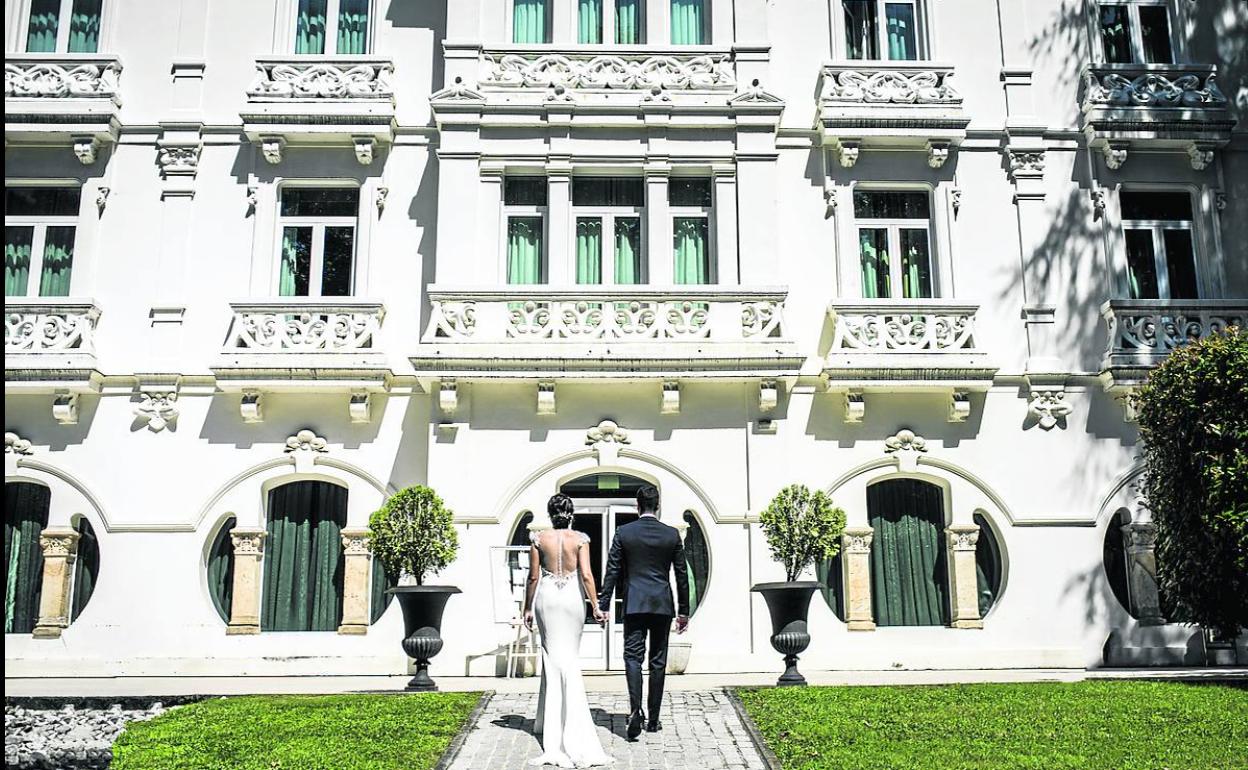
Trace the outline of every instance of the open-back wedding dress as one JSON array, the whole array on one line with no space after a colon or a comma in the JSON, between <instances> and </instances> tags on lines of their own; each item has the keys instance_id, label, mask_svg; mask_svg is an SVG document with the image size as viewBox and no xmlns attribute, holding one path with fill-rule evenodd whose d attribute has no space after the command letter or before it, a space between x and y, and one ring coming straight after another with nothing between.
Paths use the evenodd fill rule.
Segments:
<instances>
[{"instance_id":1,"label":"open-back wedding dress","mask_svg":"<svg viewBox=\"0 0 1248 770\"><path fill-rule=\"evenodd\" d=\"M572 530L533 531L531 538L541 561L541 575L534 601L534 612L541 637L542 655L541 687L536 718L535 732L541 735L543 754L529 762L533 765L553 765L564 768L580 768L605 765L615 761L603 751L589 708L580 663L580 643L585 620L585 606L577 559L569 572L564 565L564 545L574 538L578 551L589 543L588 535Z\"/></svg>"}]
</instances>

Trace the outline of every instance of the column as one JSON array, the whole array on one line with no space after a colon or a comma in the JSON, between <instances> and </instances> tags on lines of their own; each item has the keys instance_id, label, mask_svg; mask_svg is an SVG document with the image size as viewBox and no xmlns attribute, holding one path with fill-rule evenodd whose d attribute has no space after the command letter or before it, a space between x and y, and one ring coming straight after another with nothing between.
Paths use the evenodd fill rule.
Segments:
<instances>
[{"instance_id":1,"label":"column","mask_svg":"<svg viewBox=\"0 0 1248 770\"><path fill-rule=\"evenodd\" d=\"M342 622L338 629L338 634L351 635L363 635L367 633L370 619L370 596L372 555L368 547L369 529L342 529L341 536L345 557Z\"/></svg>"},{"instance_id":2,"label":"column","mask_svg":"<svg viewBox=\"0 0 1248 770\"><path fill-rule=\"evenodd\" d=\"M948 526L946 531L948 546L948 557L952 590L953 627L965 629L983 629L983 624L978 607L978 586L976 568L976 547L979 535L979 527L974 525Z\"/></svg>"},{"instance_id":3,"label":"column","mask_svg":"<svg viewBox=\"0 0 1248 770\"><path fill-rule=\"evenodd\" d=\"M575 284L575 275L572 268L571 249L571 163L550 163L547 168L548 179L547 252L547 282L558 287Z\"/></svg>"},{"instance_id":4,"label":"column","mask_svg":"<svg viewBox=\"0 0 1248 770\"><path fill-rule=\"evenodd\" d=\"M1129 603L1132 613L1143 626L1163 625L1165 621L1161 613L1156 573L1155 547L1156 543L1156 524L1143 522L1121 525L1126 561Z\"/></svg>"},{"instance_id":5,"label":"column","mask_svg":"<svg viewBox=\"0 0 1248 770\"><path fill-rule=\"evenodd\" d=\"M852 631L871 631L876 629L873 617L871 586L870 553L874 530L868 526L863 528L845 528L842 537L843 584L845 592L846 617L848 629Z\"/></svg>"},{"instance_id":6,"label":"column","mask_svg":"<svg viewBox=\"0 0 1248 770\"><path fill-rule=\"evenodd\" d=\"M260 633L260 610L263 552L263 544L267 533L262 529L236 527L231 530L231 538L234 554L234 571L231 616L226 631L227 635L244 635Z\"/></svg>"},{"instance_id":7,"label":"column","mask_svg":"<svg viewBox=\"0 0 1248 770\"><path fill-rule=\"evenodd\" d=\"M647 247L649 281L652 285L669 286L674 283L673 246L668 194L670 167L667 163L656 163L645 166Z\"/></svg>"},{"instance_id":8,"label":"column","mask_svg":"<svg viewBox=\"0 0 1248 770\"><path fill-rule=\"evenodd\" d=\"M477 259L446 260L463 263L459 265L447 264L438 265L438 282L454 282L481 285L504 285L507 281L505 260L502 256L505 248L505 225L502 221L503 191L505 168L502 164L482 163L480 167L480 185L478 194L477 233L478 244ZM443 278L444 270L448 278Z\"/></svg>"},{"instance_id":9,"label":"column","mask_svg":"<svg viewBox=\"0 0 1248 770\"><path fill-rule=\"evenodd\" d=\"M64 628L68 627L73 570L77 554L78 532L67 528L47 528L40 535L40 544L44 560L39 615L33 634L33 638L46 639L59 638Z\"/></svg>"},{"instance_id":10,"label":"column","mask_svg":"<svg viewBox=\"0 0 1248 770\"><path fill-rule=\"evenodd\" d=\"M737 240L737 191L735 166L730 164L712 166L713 184L713 212L715 230L716 266L715 282L721 285L739 285L739 270Z\"/></svg>"}]
</instances>

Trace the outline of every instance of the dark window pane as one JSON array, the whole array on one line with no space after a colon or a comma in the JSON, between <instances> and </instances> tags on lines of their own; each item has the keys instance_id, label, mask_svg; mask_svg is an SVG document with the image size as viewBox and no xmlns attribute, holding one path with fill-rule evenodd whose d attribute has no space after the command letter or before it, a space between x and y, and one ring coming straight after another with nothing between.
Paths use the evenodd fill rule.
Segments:
<instances>
[{"instance_id":1,"label":"dark window pane","mask_svg":"<svg viewBox=\"0 0 1248 770\"><path fill-rule=\"evenodd\" d=\"M279 296L308 296L311 265L312 235L313 231L311 227L288 227L284 228L279 281Z\"/></svg>"},{"instance_id":2,"label":"dark window pane","mask_svg":"<svg viewBox=\"0 0 1248 770\"><path fill-rule=\"evenodd\" d=\"M644 206L644 183L641 177L574 177L572 183L572 194L573 206L616 206L639 207Z\"/></svg>"},{"instance_id":3,"label":"dark window pane","mask_svg":"<svg viewBox=\"0 0 1248 770\"><path fill-rule=\"evenodd\" d=\"M527 176L507 177L504 183L504 201L506 205L547 206L548 196L547 177Z\"/></svg>"},{"instance_id":4,"label":"dark window pane","mask_svg":"<svg viewBox=\"0 0 1248 770\"><path fill-rule=\"evenodd\" d=\"M359 188L291 187L282 189L281 216L353 217L358 215Z\"/></svg>"},{"instance_id":5,"label":"dark window pane","mask_svg":"<svg viewBox=\"0 0 1248 770\"><path fill-rule=\"evenodd\" d=\"M40 280L39 296L69 296L76 228L72 226L47 227Z\"/></svg>"},{"instance_id":6,"label":"dark window pane","mask_svg":"<svg viewBox=\"0 0 1248 770\"><path fill-rule=\"evenodd\" d=\"M874 0L843 0L842 4L844 12L847 53L848 59L861 60L872 60L879 59L878 46L878 34L876 14L876 4Z\"/></svg>"},{"instance_id":7,"label":"dark window pane","mask_svg":"<svg viewBox=\"0 0 1248 770\"><path fill-rule=\"evenodd\" d=\"M712 205L711 183L709 178L701 177L677 177L669 179L669 205L676 206L708 207Z\"/></svg>"},{"instance_id":8,"label":"dark window pane","mask_svg":"<svg viewBox=\"0 0 1248 770\"><path fill-rule=\"evenodd\" d=\"M888 35L888 59L893 60L917 60L917 48L916 44L914 8L911 4L889 3L886 6L886 27Z\"/></svg>"},{"instance_id":9,"label":"dark window pane","mask_svg":"<svg viewBox=\"0 0 1248 770\"><path fill-rule=\"evenodd\" d=\"M1193 218L1190 194L1184 192L1133 192L1123 191L1120 196L1123 220L1144 220L1189 221Z\"/></svg>"},{"instance_id":10,"label":"dark window pane","mask_svg":"<svg viewBox=\"0 0 1248 770\"><path fill-rule=\"evenodd\" d=\"M890 270L888 250L888 231L882 228L876 229L860 229L859 234L862 281L862 296L868 299L891 297L890 280Z\"/></svg>"},{"instance_id":11,"label":"dark window pane","mask_svg":"<svg viewBox=\"0 0 1248 770\"><path fill-rule=\"evenodd\" d=\"M854 208L856 217L864 219L927 219L931 215L927 192L863 191L855 191L854 196Z\"/></svg>"},{"instance_id":12,"label":"dark window pane","mask_svg":"<svg viewBox=\"0 0 1248 770\"><path fill-rule=\"evenodd\" d=\"M1165 230L1163 234L1167 262L1169 283L1170 299L1198 299L1191 230Z\"/></svg>"},{"instance_id":13,"label":"dark window pane","mask_svg":"<svg viewBox=\"0 0 1248 770\"><path fill-rule=\"evenodd\" d=\"M928 245L928 233L926 229L901 229L900 234L900 244L902 260L902 278L903 298L932 298L932 288L930 259Z\"/></svg>"},{"instance_id":14,"label":"dark window pane","mask_svg":"<svg viewBox=\"0 0 1248 770\"><path fill-rule=\"evenodd\" d=\"M33 53L48 53L55 52L59 25L60 0L33 0L30 9L26 51Z\"/></svg>"},{"instance_id":15,"label":"dark window pane","mask_svg":"<svg viewBox=\"0 0 1248 770\"><path fill-rule=\"evenodd\" d=\"M102 0L74 0L70 18L69 38L67 48L69 53L97 53L101 26L101 12Z\"/></svg>"},{"instance_id":16,"label":"dark window pane","mask_svg":"<svg viewBox=\"0 0 1248 770\"><path fill-rule=\"evenodd\" d=\"M1155 299L1159 297L1152 234L1151 230L1125 230L1125 235L1128 269L1128 290L1130 299Z\"/></svg>"},{"instance_id":17,"label":"dark window pane","mask_svg":"<svg viewBox=\"0 0 1248 770\"><path fill-rule=\"evenodd\" d=\"M354 227L325 227L325 234L321 295L326 296L349 296L352 292L352 268L354 248Z\"/></svg>"},{"instance_id":18,"label":"dark window pane","mask_svg":"<svg viewBox=\"0 0 1248 770\"><path fill-rule=\"evenodd\" d=\"M1120 5L1101 5L1099 21L1106 63L1129 63L1133 61L1131 46L1128 10L1126 6Z\"/></svg>"},{"instance_id":19,"label":"dark window pane","mask_svg":"<svg viewBox=\"0 0 1248 770\"><path fill-rule=\"evenodd\" d=\"M1166 6L1141 6L1139 10L1143 47L1144 62L1149 63L1172 63L1173 59L1168 18L1168 12Z\"/></svg>"},{"instance_id":20,"label":"dark window pane","mask_svg":"<svg viewBox=\"0 0 1248 770\"><path fill-rule=\"evenodd\" d=\"M5 296L25 296L29 287L29 275L34 227L5 226L5 253L4 257L5 277Z\"/></svg>"},{"instance_id":21,"label":"dark window pane","mask_svg":"<svg viewBox=\"0 0 1248 770\"><path fill-rule=\"evenodd\" d=\"M31 186L33 187L5 187L5 216L78 216L81 191L78 187Z\"/></svg>"}]
</instances>

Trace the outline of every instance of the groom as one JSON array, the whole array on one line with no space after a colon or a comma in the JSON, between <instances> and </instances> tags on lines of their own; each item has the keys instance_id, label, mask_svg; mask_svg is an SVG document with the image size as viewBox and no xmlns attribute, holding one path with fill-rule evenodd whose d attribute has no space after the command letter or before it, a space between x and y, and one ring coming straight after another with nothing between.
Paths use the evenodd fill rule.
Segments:
<instances>
[{"instance_id":1,"label":"groom","mask_svg":"<svg viewBox=\"0 0 1248 770\"><path fill-rule=\"evenodd\" d=\"M646 483L637 492L638 519L619 528L613 540L599 598L599 608L607 613L618 582L624 606L624 658L631 708L627 732L629 740L637 740L645 715L642 710L642 664L646 654L646 642L649 637L649 720L646 726L648 732L660 731L659 714L663 692L669 632L675 615L677 633L683 633L688 623L688 580L682 540L677 530L659 521L659 492L655 486ZM668 576L674 569L678 599L675 607Z\"/></svg>"}]
</instances>

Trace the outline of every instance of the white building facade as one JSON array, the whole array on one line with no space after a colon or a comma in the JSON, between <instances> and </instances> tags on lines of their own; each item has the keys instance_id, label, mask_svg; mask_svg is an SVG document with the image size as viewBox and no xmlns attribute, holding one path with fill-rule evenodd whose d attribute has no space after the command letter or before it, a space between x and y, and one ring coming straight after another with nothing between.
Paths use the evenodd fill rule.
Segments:
<instances>
[{"instance_id":1,"label":"white building facade","mask_svg":"<svg viewBox=\"0 0 1248 770\"><path fill-rule=\"evenodd\" d=\"M434 675L503 673L515 636L514 555L556 491L571 494L600 561L640 482L660 487L665 518L685 532L696 608L686 640L691 672L776 671L767 610L751 584L784 578L756 522L775 492L793 482L828 491L849 518L841 556L815 570L829 588L813 602L805 669L1081 667L1202 663L1201 630L1167 621L1153 578L1152 525L1138 498L1138 435L1126 397L1180 341L1248 320L1248 11L1238 0L835 0L795 3L760 0L222 0L6 0L5 290L6 676L373 674L402 672L401 619L365 546L368 516L397 488L429 484L455 512L459 558L436 579L464 589L448 606ZM585 632L586 668L621 668L619 623Z\"/></svg>"}]
</instances>

